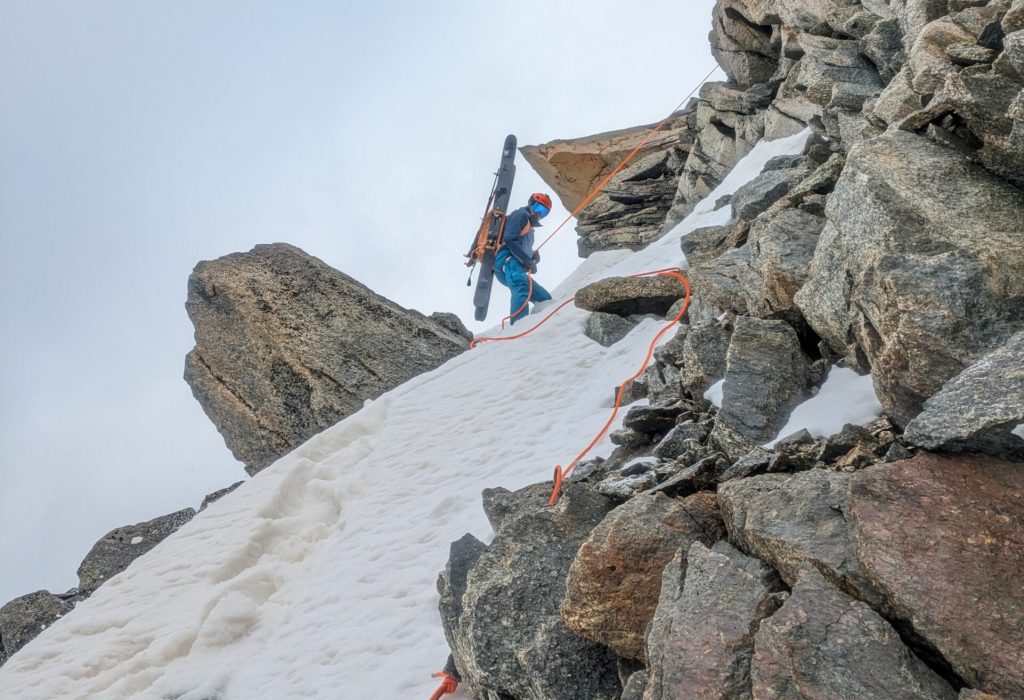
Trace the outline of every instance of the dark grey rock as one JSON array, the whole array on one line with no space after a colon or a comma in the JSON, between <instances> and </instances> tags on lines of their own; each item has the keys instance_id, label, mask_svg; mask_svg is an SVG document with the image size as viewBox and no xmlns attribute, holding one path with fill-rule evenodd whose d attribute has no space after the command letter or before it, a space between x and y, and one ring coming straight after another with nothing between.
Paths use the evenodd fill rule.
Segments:
<instances>
[{"instance_id":1,"label":"dark grey rock","mask_svg":"<svg viewBox=\"0 0 1024 700\"><path fill-rule=\"evenodd\" d=\"M468 533L458 540L451 543L449 557L444 571L438 576L437 585L439 596L439 609L443 628L446 634L449 648L454 649L461 641L454 634L463 611L462 599L466 591L469 571L476 565L480 557L486 549L486 545Z\"/></svg>"},{"instance_id":2,"label":"dark grey rock","mask_svg":"<svg viewBox=\"0 0 1024 700\"><path fill-rule=\"evenodd\" d=\"M622 430L612 431L609 435L609 439L614 445L623 446L630 448L639 447L650 443L649 436L632 429L620 429Z\"/></svg>"},{"instance_id":3,"label":"dark grey rock","mask_svg":"<svg viewBox=\"0 0 1024 700\"><path fill-rule=\"evenodd\" d=\"M753 296L761 281L752 267L749 245L745 244L738 248L731 249L712 261L691 267L688 274L691 285L695 307L709 310L705 316L699 316L699 320L708 320L706 316L730 312L740 315L748 313L747 300Z\"/></svg>"},{"instance_id":4,"label":"dark grey rock","mask_svg":"<svg viewBox=\"0 0 1024 700\"><path fill-rule=\"evenodd\" d=\"M238 481L227 487L218 490L206 495L200 505L199 512L201 512L206 509L209 505L219 500L236 489L244 483L244 481Z\"/></svg>"},{"instance_id":5,"label":"dark grey rock","mask_svg":"<svg viewBox=\"0 0 1024 700\"><path fill-rule=\"evenodd\" d=\"M538 484L516 492L505 499L510 511L501 519L493 541L470 563L461 597L457 595L458 577L442 578L442 596L446 598L445 585L452 586L451 599L460 599L461 613L455 620L448 614L445 631L465 688L472 697L541 699L546 698L593 698L601 700L618 700L621 691L615 657L608 649L570 633L559 618L559 606L565 594L565 577L580 545L611 508L611 502L581 483L563 484L561 497L555 507L547 506L551 484ZM472 560L478 547L473 544L468 559Z\"/></svg>"},{"instance_id":6,"label":"dark grey rock","mask_svg":"<svg viewBox=\"0 0 1024 700\"><path fill-rule=\"evenodd\" d=\"M683 390L681 382L681 370L673 364L665 364L661 362L653 362L645 372L645 384L647 388L647 396L652 406L674 404L683 398Z\"/></svg>"},{"instance_id":7,"label":"dark grey rock","mask_svg":"<svg viewBox=\"0 0 1024 700\"><path fill-rule=\"evenodd\" d=\"M709 36L713 57L723 68L731 81L742 87L768 82L778 69L778 63L771 45L771 26L761 25L741 12L743 8L732 5L728 7L723 3L716 3L712 13L712 31Z\"/></svg>"},{"instance_id":8,"label":"dark grey rock","mask_svg":"<svg viewBox=\"0 0 1024 700\"><path fill-rule=\"evenodd\" d=\"M693 397L702 398L707 389L725 375L726 359L732 331L731 324L723 321L712 320L692 326L684 342L683 353L682 384Z\"/></svg>"},{"instance_id":9,"label":"dark grey rock","mask_svg":"<svg viewBox=\"0 0 1024 700\"><path fill-rule=\"evenodd\" d=\"M725 482L719 486L719 499L731 542L747 553L764 560L776 568L788 584L793 585L803 563L810 563L827 574L831 580L847 585L856 570L853 542L845 513L850 474L827 470L813 469L795 474L769 474Z\"/></svg>"},{"instance_id":10,"label":"dark grey rock","mask_svg":"<svg viewBox=\"0 0 1024 700\"><path fill-rule=\"evenodd\" d=\"M657 484L658 477L654 469L657 463L652 461L644 463L633 465L628 473L618 472L610 475L600 481L596 486L597 492L612 499L619 501L629 500L641 493L648 491Z\"/></svg>"},{"instance_id":11,"label":"dark grey rock","mask_svg":"<svg viewBox=\"0 0 1024 700\"><path fill-rule=\"evenodd\" d=\"M0 608L0 639L2 643L0 658L0 664L27 644L46 628L71 610L73 606L69 604L45 590L41 590L12 600Z\"/></svg>"},{"instance_id":12,"label":"dark grey rock","mask_svg":"<svg viewBox=\"0 0 1024 700\"><path fill-rule=\"evenodd\" d=\"M871 368L877 394L887 414L901 427L918 413L924 401L984 353L1003 343L1024 324L1024 246L1020 246L1020 221L1024 220L1024 194L958 154L911 133L896 131L854 147L827 209L828 219L811 264L810 277L794 299L808 322L835 351L857 366Z\"/></svg>"},{"instance_id":13,"label":"dark grey rock","mask_svg":"<svg viewBox=\"0 0 1024 700\"><path fill-rule=\"evenodd\" d=\"M636 327L636 323L619 315L599 312L592 312L587 319L584 331L585 335L605 347L609 347L625 337L632 329Z\"/></svg>"},{"instance_id":14,"label":"dark grey rock","mask_svg":"<svg viewBox=\"0 0 1024 700\"><path fill-rule=\"evenodd\" d=\"M768 160L761 172L776 170L790 169L801 165L806 161L807 157L801 153L794 155L788 155L776 156Z\"/></svg>"},{"instance_id":15,"label":"dark grey rock","mask_svg":"<svg viewBox=\"0 0 1024 700\"><path fill-rule=\"evenodd\" d=\"M734 215L741 220L751 221L767 209L775 202L783 196L807 174L787 169L765 171L749 182L740 187L734 194L731 203Z\"/></svg>"},{"instance_id":16,"label":"dark grey rock","mask_svg":"<svg viewBox=\"0 0 1024 700\"><path fill-rule=\"evenodd\" d=\"M813 568L806 566L800 570L798 581L781 609L762 623L756 634L754 660L751 672L753 696L760 698L832 698L847 700L955 700L956 691L909 650L889 623L866 605L847 596L834 588Z\"/></svg>"},{"instance_id":17,"label":"dark grey rock","mask_svg":"<svg viewBox=\"0 0 1024 700\"><path fill-rule=\"evenodd\" d=\"M790 412L806 396L809 362L801 350L799 340L794 330L784 322L742 317L737 319L727 355L727 366L724 380L722 405L717 422L724 423L752 442L761 443L772 439L787 421Z\"/></svg>"},{"instance_id":18,"label":"dark grey rock","mask_svg":"<svg viewBox=\"0 0 1024 700\"><path fill-rule=\"evenodd\" d=\"M939 392L924 402L924 410L907 425L903 440L911 445L931 450L981 451L1024 460L1024 440L1010 433L1019 424L1024 423L1024 332L1017 332L1006 344L984 356L945 384Z\"/></svg>"},{"instance_id":19,"label":"dark grey rock","mask_svg":"<svg viewBox=\"0 0 1024 700\"><path fill-rule=\"evenodd\" d=\"M685 296L685 287L677 277L656 275L643 277L613 277L604 279L581 288L575 296L575 306L590 311L597 311L624 316L653 313L663 317L676 301Z\"/></svg>"},{"instance_id":20,"label":"dark grey rock","mask_svg":"<svg viewBox=\"0 0 1024 700\"><path fill-rule=\"evenodd\" d=\"M632 673L624 687L620 700L642 700L647 686L647 672L643 670Z\"/></svg>"},{"instance_id":21,"label":"dark grey rock","mask_svg":"<svg viewBox=\"0 0 1024 700\"><path fill-rule=\"evenodd\" d=\"M762 620L779 607L774 593L782 588L775 573L762 562L745 556L724 542L717 543L713 550L695 541L684 558L681 550L664 570L658 606L650 625L647 643L650 671L645 700L671 700L684 697L693 700L750 697L750 667L754 646L754 636Z\"/></svg>"},{"instance_id":22,"label":"dark grey rock","mask_svg":"<svg viewBox=\"0 0 1024 700\"><path fill-rule=\"evenodd\" d=\"M965 66L990 63L996 59L997 52L992 49L979 46L975 44L960 43L950 45L946 50L946 53L955 64Z\"/></svg>"},{"instance_id":23,"label":"dark grey rock","mask_svg":"<svg viewBox=\"0 0 1024 700\"><path fill-rule=\"evenodd\" d=\"M746 240L749 224L743 221L734 221L725 225L700 228L693 231L681 238L681 248L690 266L698 266L712 261L730 249L740 246Z\"/></svg>"},{"instance_id":24,"label":"dark grey rock","mask_svg":"<svg viewBox=\"0 0 1024 700\"><path fill-rule=\"evenodd\" d=\"M293 246L274 243L198 264L189 278L186 308L195 328L196 347L186 357L184 378L233 453L252 475L315 435L362 407L366 399L373 399L413 377L435 368L468 348L466 338L421 315L378 296L362 284Z\"/></svg>"},{"instance_id":25,"label":"dark grey rock","mask_svg":"<svg viewBox=\"0 0 1024 700\"><path fill-rule=\"evenodd\" d=\"M163 540L191 520L197 512L191 507L144 522L114 529L108 533L96 543L84 559L78 569L79 589L84 596L90 594L111 577L123 571L137 558L151 550Z\"/></svg>"},{"instance_id":26,"label":"dark grey rock","mask_svg":"<svg viewBox=\"0 0 1024 700\"><path fill-rule=\"evenodd\" d=\"M681 411L680 406L636 406L630 408L623 421L623 427L634 430L644 435L665 434L674 426Z\"/></svg>"},{"instance_id":27,"label":"dark grey rock","mask_svg":"<svg viewBox=\"0 0 1024 700\"><path fill-rule=\"evenodd\" d=\"M749 477L765 473L768 469L773 455L771 451L761 447L757 447L733 462L720 476L720 483Z\"/></svg>"},{"instance_id":28,"label":"dark grey rock","mask_svg":"<svg viewBox=\"0 0 1024 700\"><path fill-rule=\"evenodd\" d=\"M435 312L430 314L428 318L436 322L448 330L470 341L474 339L474 334L466 328L462 321L456 314L449 312Z\"/></svg>"},{"instance_id":29,"label":"dark grey rock","mask_svg":"<svg viewBox=\"0 0 1024 700\"><path fill-rule=\"evenodd\" d=\"M668 460L675 459L683 453L689 440L703 441L710 432L709 426L691 422L674 426L654 449L653 453L656 457Z\"/></svg>"}]
</instances>

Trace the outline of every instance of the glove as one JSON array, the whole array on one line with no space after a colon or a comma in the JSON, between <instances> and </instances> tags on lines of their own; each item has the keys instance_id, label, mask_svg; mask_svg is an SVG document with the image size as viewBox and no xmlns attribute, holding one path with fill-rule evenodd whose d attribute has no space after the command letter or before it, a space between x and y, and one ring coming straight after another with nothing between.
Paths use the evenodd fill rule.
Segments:
<instances>
[{"instance_id":1,"label":"glove","mask_svg":"<svg viewBox=\"0 0 1024 700\"><path fill-rule=\"evenodd\" d=\"M529 271L532 275L537 273L537 264L533 264L529 266Z\"/></svg>"},{"instance_id":2,"label":"glove","mask_svg":"<svg viewBox=\"0 0 1024 700\"><path fill-rule=\"evenodd\" d=\"M539 264L541 258L540 257L539 251L534 251L532 255L532 257L534 264L535 265Z\"/></svg>"}]
</instances>

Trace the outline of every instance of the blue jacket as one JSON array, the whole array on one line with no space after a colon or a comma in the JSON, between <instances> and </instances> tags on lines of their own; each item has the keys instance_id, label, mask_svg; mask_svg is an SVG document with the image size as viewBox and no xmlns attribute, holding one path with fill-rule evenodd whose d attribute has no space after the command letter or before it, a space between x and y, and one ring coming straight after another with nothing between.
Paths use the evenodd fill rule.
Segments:
<instances>
[{"instance_id":1,"label":"blue jacket","mask_svg":"<svg viewBox=\"0 0 1024 700\"><path fill-rule=\"evenodd\" d=\"M533 263L533 257L534 229L540 226L540 219L526 207L522 207L509 214L506 220L503 238L503 249L507 249L512 256L523 265L525 269L529 269Z\"/></svg>"}]
</instances>

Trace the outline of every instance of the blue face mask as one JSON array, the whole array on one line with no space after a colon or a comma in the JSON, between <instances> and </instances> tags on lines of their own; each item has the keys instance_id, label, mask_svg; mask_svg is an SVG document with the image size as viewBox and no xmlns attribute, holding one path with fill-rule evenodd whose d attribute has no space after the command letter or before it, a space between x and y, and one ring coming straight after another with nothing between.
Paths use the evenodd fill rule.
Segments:
<instances>
[{"instance_id":1,"label":"blue face mask","mask_svg":"<svg viewBox=\"0 0 1024 700\"><path fill-rule=\"evenodd\" d=\"M531 210L535 212L540 218L544 218L548 215L550 210L546 207L538 202L532 202L530 206Z\"/></svg>"}]
</instances>

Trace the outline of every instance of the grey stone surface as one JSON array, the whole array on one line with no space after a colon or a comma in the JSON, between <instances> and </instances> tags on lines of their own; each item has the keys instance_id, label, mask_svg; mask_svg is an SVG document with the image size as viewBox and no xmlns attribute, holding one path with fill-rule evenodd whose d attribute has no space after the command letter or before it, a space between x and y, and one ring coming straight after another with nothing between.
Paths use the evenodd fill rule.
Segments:
<instances>
[{"instance_id":1,"label":"grey stone surface","mask_svg":"<svg viewBox=\"0 0 1024 700\"><path fill-rule=\"evenodd\" d=\"M725 375L727 354L732 331L731 324L716 320L711 320L692 326L684 342L683 351L682 383L694 398L702 398L707 389Z\"/></svg>"},{"instance_id":2,"label":"grey stone surface","mask_svg":"<svg viewBox=\"0 0 1024 700\"><path fill-rule=\"evenodd\" d=\"M712 54L725 71L731 81L741 86L748 86L768 81L777 70L778 64L772 49L770 28L757 24L755 19L750 18L751 13L740 3L720 3L715 4L712 16L713 27L710 37Z\"/></svg>"},{"instance_id":3,"label":"grey stone surface","mask_svg":"<svg viewBox=\"0 0 1024 700\"><path fill-rule=\"evenodd\" d=\"M186 308L195 328L196 347L186 356L185 377L193 393L234 454L252 475L373 399L409 379L438 366L469 347L465 338L436 322L378 296L362 284L293 246L274 243L198 264L189 279Z\"/></svg>"},{"instance_id":4,"label":"grey stone surface","mask_svg":"<svg viewBox=\"0 0 1024 700\"><path fill-rule=\"evenodd\" d=\"M213 492L205 496L199 508L200 513L210 505L232 492L244 483L244 481L238 481L226 487Z\"/></svg>"},{"instance_id":5,"label":"grey stone surface","mask_svg":"<svg viewBox=\"0 0 1024 700\"><path fill-rule=\"evenodd\" d=\"M762 562L745 556L724 542L716 543L713 550L695 541L686 554L681 549L664 570L659 601L649 629L647 644L650 673L644 700L650 700L750 698L750 670L755 634L762 620L776 610L778 603L774 593L781 589L776 574Z\"/></svg>"},{"instance_id":6,"label":"grey stone surface","mask_svg":"<svg viewBox=\"0 0 1024 700\"><path fill-rule=\"evenodd\" d=\"M965 66L979 64L990 63L996 59L997 51L971 43L958 43L948 46L946 50L947 54L955 64Z\"/></svg>"},{"instance_id":7,"label":"grey stone surface","mask_svg":"<svg viewBox=\"0 0 1024 700\"><path fill-rule=\"evenodd\" d=\"M456 314L448 312L433 312L427 317L452 332L470 341L474 339L474 334L468 330L461 320Z\"/></svg>"},{"instance_id":8,"label":"grey stone surface","mask_svg":"<svg viewBox=\"0 0 1024 700\"><path fill-rule=\"evenodd\" d=\"M708 309L711 315L731 312L741 315L748 313L747 301L760 285L760 280L751 267L750 247L747 243L740 247L729 250L714 260L690 268L688 274L696 306ZM702 317L697 320L707 320Z\"/></svg>"},{"instance_id":9,"label":"grey stone surface","mask_svg":"<svg viewBox=\"0 0 1024 700\"><path fill-rule=\"evenodd\" d=\"M663 316L676 301L685 296L685 288L677 277L657 275L641 277L610 277L588 285L578 290L575 296L575 305L585 310L616 314L622 316L651 313Z\"/></svg>"},{"instance_id":10,"label":"grey stone surface","mask_svg":"<svg viewBox=\"0 0 1024 700\"><path fill-rule=\"evenodd\" d=\"M590 338L605 347L609 347L625 337L635 327L636 323L619 315L600 312L592 312L587 318L584 333Z\"/></svg>"},{"instance_id":11,"label":"grey stone surface","mask_svg":"<svg viewBox=\"0 0 1024 700\"><path fill-rule=\"evenodd\" d=\"M747 306L749 311L760 316L768 316L777 312L795 309L793 298L808 278L811 261L826 219L799 209L783 209L776 214L762 216L752 224L748 241L751 266L761 280L759 287L748 291Z\"/></svg>"},{"instance_id":12,"label":"grey stone surface","mask_svg":"<svg viewBox=\"0 0 1024 700\"><path fill-rule=\"evenodd\" d=\"M837 352L861 367L870 367L880 402L898 425L905 425L943 384L1024 326L1024 246L1020 246L1020 223L1024 218L1024 194L962 156L914 134L897 131L855 146L828 205L827 222L812 261L809 278L794 300L811 326Z\"/></svg>"},{"instance_id":13,"label":"grey stone surface","mask_svg":"<svg viewBox=\"0 0 1024 700\"><path fill-rule=\"evenodd\" d=\"M95 544L78 567L79 589L84 595L94 591L108 579L123 571L137 558L151 550L167 537L191 520L197 512L191 507L147 521L114 529L108 533Z\"/></svg>"},{"instance_id":14,"label":"grey stone surface","mask_svg":"<svg viewBox=\"0 0 1024 700\"><path fill-rule=\"evenodd\" d=\"M654 448L653 455L659 458L669 460L680 456L684 452L689 441L693 440L702 441L706 438L710 431L710 427L706 424L699 424L694 421L674 426Z\"/></svg>"},{"instance_id":15,"label":"grey stone surface","mask_svg":"<svg viewBox=\"0 0 1024 700\"><path fill-rule=\"evenodd\" d=\"M1024 421L1024 332L1018 332L1005 344L984 356L945 384L939 392L925 401L923 411L907 425L903 440L912 445L931 450L982 451L1024 460L1024 440L1010 432Z\"/></svg>"},{"instance_id":16,"label":"grey stone surface","mask_svg":"<svg viewBox=\"0 0 1024 700\"><path fill-rule=\"evenodd\" d=\"M0 640L3 644L0 648L0 664L27 644L51 624L71 610L72 606L44 589L15 599L5 604L0 610Z\"/></svg>"},{"instance_id":17,"label":"grey stone surface","mask_svg":"<svg viewBox=\"0 0 1024 700\"><path fill-rule=\"evenodd\" d=\"M712 261L730 249L738 247L746 240L749 224L743 221L734 221L725 225L700 228L690 232L681 239L681 248L689 265L693 267Z\"/></svg>"},{"instance_id":18,"label":"grey stone surface","mask_svg":"<svg viewBox=\"0 0 1024 700\"><path fill-rule=\"evenodd\" d=\"M719 494L723 516L732 542L742 550L767 562L777 569L787 584L794 585L803 564L808 563L825 573L829 579L849 589L856 588L851 583L859 580L852 537L846 515L846 504L851 474L821 469L812 469L798 474L768 474L730 481L720 485Z\"/></svg>"},{"instance_id":19,"label":"grey stone surface","mask_svg":"<svg viewBox=\"0 0 1024 700\"><path fill-rule=\"evenodd\" d=\"M807 174L800 170L780 169L782 170L770 170L763 172L736 190L731 201L734 216L743 220L752 221L786 193Z\"/></svg>"},{"instance_id":20,"label":"grey stone surface","mask_svg":"<svg viewBox=\"0 0 1024 700\"><path fill-rule=\"evenodd\" d=\"M792 592L780 610L761 624L756 634L754 659L751 671L753 698L831 698L839 700L955 700L956 691L909 650L889 623L866 605L845 595L833 587L815 570L809 566L802 569Z\"/></svg>"},{"instance_id":21,"label":"grey stone surface","mask_svg":"<svg viewBox=\"0 0 1024 700\"><path fill-rule=\"evenodd\" d=\"M789 414L805 395L809 373L809 363L802 351L795 331L785 322L742 317L737 319L728 350L722 404L717 418L751 441L760 443L772 439L787 421Z\"/></svg>"},{"instance_id":22,"label":"grey stone surface","mask_svg":"<svg viewBox=\"0 0 1024 700\"><path fill-rule=\"evenodd\" d=\"M599 700L618 700L621 692L614 655L608 649L570 633L559 617L559 606L565 593L565 577L580 545L611 508L611 502L581 483L563 484L561 498L553 508L547 505L551 484L538 484L506 496L507 510L491 544L481 551L476 543L469 542L464 563L451 566L440 582L442 601L459 601L442 617L455 661L467 691L474 697L531 699L584 697ZM461 570L466 570L463 589Z\"/></svg>"}]
</instances>

